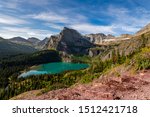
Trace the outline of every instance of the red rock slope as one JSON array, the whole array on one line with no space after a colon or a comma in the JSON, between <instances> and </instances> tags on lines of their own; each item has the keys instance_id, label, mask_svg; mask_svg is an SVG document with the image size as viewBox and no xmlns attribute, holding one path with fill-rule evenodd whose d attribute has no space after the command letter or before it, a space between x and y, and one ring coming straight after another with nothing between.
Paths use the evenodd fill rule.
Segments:
<instances>
[{"instance_id":1,"label":"red rock slope","mask_svg":"<svg viewBox=\"0 0 150 117\"><path fill-rule=\"evenodd\" d=\"M138 72L137 74L133 76L128 73L126 73L120 77L111 77L107 78L105 77L94 80L92 83L88 84L79 84L75 86L65 89L61 89L47 92L47 93L41 95L37 95L41 92L40 90L34 91L30 91L20 95L12 99L16 99L39 100L124 100L133 99L131 100L138 99L150 99L150 70L146 70L144 71Z\"/></svg>"}]
</instances>

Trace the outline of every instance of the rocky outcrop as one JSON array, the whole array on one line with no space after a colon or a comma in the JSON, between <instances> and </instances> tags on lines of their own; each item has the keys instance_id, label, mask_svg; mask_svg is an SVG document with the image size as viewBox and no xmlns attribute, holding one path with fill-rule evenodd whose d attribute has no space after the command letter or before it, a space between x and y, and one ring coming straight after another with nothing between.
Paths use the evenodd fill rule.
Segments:
<instances>
[{"instance_id":1,"label":"rocky outcrop","mask_svg":"<svg viewBox=\"0 0 150 117\"><path fill-rule=\"evenodd\" d=\"M97 33L99 34L89 34L84 36L90 40L90 42L91 42L95 44L102 44L103 40L107 38L107 36L106 35L102 33Z\"/></svg>"},{"instance_id":2,"label":"rocky outcrop","mask_svg":"<svg viewBox=\"0 0 150 117\"><path fill-rule=\"evenodd\" d=\"M72 56L71 56L65 52L61 52L59 53L61 57L63 62L72 62Z\"/></svg>"},{"instance_id":3,"label":"rocky outcrop","mask_svg":"<svg viewBox=\"0 0 150 117\"><path fill-rule=\"evenodd\" d=\"M59 37L59 35L52 35L48 40L44 47L44 49L57 49L58 43L59 45L59 41L61 40Z\"/></svg>"},{"instance_id":4,"label":"rocky outcrop","mask_svg":"<svg viewBox=\"0 0 150 117\"><path fill-rule=\"evenodd\" d=\"M98 33L96 34L89 34L85 35L85 39L86 37L89 41L90 40L91 43L96 44L103 44L104 39L105 40L113 39L116 37L110 34L106 35L102 33Z\"/></svg>"},{"instance_id":5,"label":"rocky outcrop","mask_svg":"<svg viewBox=\"0 0 150 117\"><path fill-rule=\"evenodd\" d=\"M105 45L102 45L92 48L89 49L89 56L92 57L99 55L101 55L111 49L111 46Z\"/></svg>"},{"instance_id":6,"label":"rocky outcrop","mask_svg":"<svg viewBox=\"0 0 150 117\"><path fill-rule=\"evenodd\" d=\"M40 42L37 43L36 47L40 49L44 48L44 46L48 43L49 39L47 36L45 39L40 41Z\"/></svg>"},{"instance_id":7,"label":"rocky outcrop","mask_svg":"<svg viewBox=\"0 0 150 117\"><path fill-rule=\"evenodd\" d=\"M90 49L89 51L89 55L92 57L99 55L101 55L101 59L104 60L111 59L113 54L118 54L122 56L126 56L131 54L137 51L138 50L144 45L147 47L149 47L150 43L150 32L145 33L143 38L142 35L137 36L133 36L129 38L125 39L124 40L120 38L121 39L117 39L117 41L113 41L108 43L104 43L101 45ZM124 36L129 36L127 35L121 35Z\"/></svg>"},{"instance_id":8,"label":"rocky outcrop","mask_svg":"<svg viewBox=\"0 0 150 117\"><path fill-rule=\"evenodd\" d=\"M44 47L44 49L57 49L55 50L66 52L68 54L74 54L79 55L88 54L88 49L92 47L94 47L94 43L93 45L87 38L83 37L80 33L73 29L70 29L66 27L64 27L64 28L60 33L59 35L55 35L51 36L48 42Z\"/></svg>"}]
</instances>

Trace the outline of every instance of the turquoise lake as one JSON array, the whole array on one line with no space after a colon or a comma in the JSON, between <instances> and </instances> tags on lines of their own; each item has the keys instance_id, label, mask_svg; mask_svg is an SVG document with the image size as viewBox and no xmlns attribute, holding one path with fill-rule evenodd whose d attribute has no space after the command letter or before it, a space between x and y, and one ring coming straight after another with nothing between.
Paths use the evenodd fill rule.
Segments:
<instances>
[{"instance_id":1,"label":"turquoise lake","mask_svg":"<svg viewBox=\"0 0 150 117\"><path fill-rule=\"evenodd\" d=\"M61 73L65 71L75 70L79 70L84 69L89 67L89 66L88 64L74 63L58 62L54 63L49 63L40 65L36 67L36 68L26 72L22 73L19 77L25 77L33 75L37 75L48 74L54 74Z\"/></svg>"}]
</instances>

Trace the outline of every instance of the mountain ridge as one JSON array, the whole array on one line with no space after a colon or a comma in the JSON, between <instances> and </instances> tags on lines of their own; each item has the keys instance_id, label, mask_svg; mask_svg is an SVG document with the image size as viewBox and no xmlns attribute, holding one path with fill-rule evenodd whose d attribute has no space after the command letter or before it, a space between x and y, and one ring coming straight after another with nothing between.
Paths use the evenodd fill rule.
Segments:
<instances>
[{"instance_id":1,"label":"mountain ridge","mask_svg":"<svg viewBox=\"0 0 150 117\"><path fill-rule=\"evenodd\" d=\"M12 55L23 54L27 53L31 53L37 51L36 49L30 46L26 45L25 45L14 43L8 40L1 38L0 39L0 56L1 54L0 58Z\"/></svg>"},{"instance_id":2,"label":"mountain ridge","mask_svg":"<svg viewBox=\"0 0 150 117\"><path fill-rule=\"evenodd\" d=\"M31 38L26 39L33 44L36 44L40 42L40 40L38 38L34 37L29 37Z\"/></svg>"},{"instance_id":3,"label":"mountain ridge","mask_svg":"<svg viewBox=\"0 0 150 117\"><path fill-rule=\"evenodd\" d=\"M65 27L63 29L60 33L56 35L52 35L52 36L48 38L48 37L43 40L39 40L38 38L34 37L29 38L27 39L20 37L14 37L4 42L6 42L10 41L10 42L23 45L29 46L33 48L41 50L44 49L44 50L49 49L53 49L64 52L68 54L83 55L89 55L89 51L93 48L98 47L97 44L105 45L105 43L108 44L104 41L108 40L108 42L112 40L114 41L110 42L111 43L115 42L115 43L120 41L122 38L129 39L135 37L133 38L137 38L136 36L144 33L150 31L150 24L148 24L136 33L135 35L123 34L119 37L116 37L112 35L106 35L102 33L91 34L83 35L81 34L76 30ZM97 53L96 55L102 52L101 49L99 50L93 51L92 54ZM4 40L3 41L6 39L1 38L0 40ZM114 39L111 39L112 38Z\"/></svg>"},{"instance_id":4,"label":"mountain ridge","mask_svg":"<svg viewBox=\"0 0 150 117\"><path fill-rule=\"evenodd\" d=\"M145 33L149 31L150 31L150 23L148 24L138 31L137 31L135 35L140 35Z\"/></svg>"},{"instance_id":5,"label":"mountain ridge","mask_svg":"<svg viewBox=\"0 0 150 117\"><path fill-rule=\"evenodd\" d=\"M11 38L8 40L14 43L20 44L31 45L31 42L26 39L22 37L15 37Z\"/></svg>"}]
</instances>

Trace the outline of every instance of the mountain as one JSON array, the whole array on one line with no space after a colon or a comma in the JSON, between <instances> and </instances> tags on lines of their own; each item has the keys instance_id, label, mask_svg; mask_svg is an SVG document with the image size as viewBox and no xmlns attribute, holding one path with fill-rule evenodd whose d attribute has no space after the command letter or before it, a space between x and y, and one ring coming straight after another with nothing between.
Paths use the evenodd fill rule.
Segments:
<instances>
[{"instance_id":1,"label":"mountain","mask_svg":"<svg viewBox=\"0 0 150 117\"><path fill-rule=\"evenodd\" d=\"M140 35L145 33L149 31L150 31L150 23L144 27L136 33L136 35Z\"/></svg>"},{"instance_id":2,"label":"mountain","mask_svg":"<svg viewBox=\"0 0 150 117\"><path fill-rule=\"evenodd\" d=\"M88 39L83 36L78 32L76 30L65 27L64 28L60 33L61 34L51 36L49 40L48 39L48 43L44 46L44 49L56 49L56 50L65 52L69 54L75 54L79 55L88 54L88 49L92 47L94 47L94 43L93 45Z\"/></svg>"},{"instance_id":3,"label":"mountain","mask_svg":"<svg viewBox=\"0 0 150 117\"><path fill-rule=\"evenodd\" d=\"M32 45L32 43L28 40L24 39L26 38L18 37L14 37L8 40L12 41L11 42L24 45Z\"/></svg>"},{"instance_id":4,"label":"mountain","mask_svg":"<svg viewBox=\"0 0 150 117\"><path fill-rule=\"evenodd\" d=\"M81 35L80 33L73 29L65 28L58 35L54 35L47 39L47 43L44 45L44 49L56 49L54 50L45 50L34 54L30 56L26 55L15 57L4 59L0 63L0 87L1 85L0 99L8 99L13 96L17 95L26 91L31 91L21 95L19 95L20 99L79 99L135 99L133 98L142 99L150 99L150 94L147 98L146 92L150 92L149 88L150 86L150 53L150 31L138 36L135 35L130 38L123 40L119 40L105 44L98 45L94 44L98 39L101 41L114 37L110 35L98 34L94 34L90 37L86 37ZM89 68L85 70L75 71L71 72L66 70L63 74L50 75L42 74L44 75L34 76L29 77L26 79L22 79L18 80L18 77L21 73L29 70L31 66L40 64L50 62L52 62L48 59L61 61L60 57L62 53L65 53L77 55L84 55L90 53L89 56L71 56L72 62L83 63L89 64ZM16 44L6 40L0 37L0 42L7 42L11 44ZM90 41L91 38L95 38L95 42ZM12 50L7 44L8 49ZM140 91L143 89L147 89L142 92ZM38 90L40 88L39 92L34 92ZM132 92L136 92L137 96ZM35 95L33 98L31 94ZM124 36L129 36L127 35L121 35ZM50 52L54 51L54 53Z\"/></svg>"},{"instance_id":5,"label":"mountain","mask_svg":"<svg viewBox=\"0 0 150 117\"><path fill-rule=\"evenodd\" d=\"M97 33L99 34L88 34L84 36L90 40L90 42L91 42L95 44L102 44L103 40L107 38L107 36L106 35L102 33Z\"/></svg>"},{"instance_id":6,"label":"mountain","mask_svg":"<svg viewBox=\"0 0 150 117\"><path fill-rule=\"evenodd\" d=\"M47 36L45 39L40 41L41 42L38 42L36 46L38 47L36 48L42 49L45 45L46 44L48 43L49 38Z\"/></svg>"},{"instance_id":7,"label":"mountain","mask_svg":"<svg viewBox=\"0 0 150 117\"><path fill-rule=\"evenodd\" d=\"M92 57L87 59L80 57L78 61L84 61L90 64L90 66L87 70L71 72L67 72L63 74L65 75L60 74L55 77L60 80L54 80L53 81L53 77L45 76L41 77L37 80L38 77L30 77L35 79L31 86L37 85L37 83L39 87L41 83L42 87L45 79L46 86L43 89L43 87L39 90L37 90L30 88L29 91L19 95L11 99L26 100L55 100L53 99L60 100L88 100L92 99L103 100L105 99L110 100L114 100L143 99L150 99L150 89L149 91L150 83L150 46L148 46L150 43L150 31L142 35L133 37L127 40L119 41L121 43L113 43L110 45L104 45L106 46L110 46L110 48L104 48L105 52L100 56ZM104 55L108 55L109 59L108 61L101 60L100 58L106 56ZM47 87L48 82L51 78L50 84L54 87ZM36 95L40 93L42 95ZM16 90L20 88L16 88ZM5 95L8 93L4 93Z\"/></svg>"},{"instance_id":8,"label":"mountain","mask_svg":"<svg viewBox=\"0 0 150 117\"><path fill-rule=\"evenodd\" d=\"M0 39L0 41L3 41L4 40L1 36Z\"/></svg>"},{"instance_id":9,"label":"mountain","mask_svg":"<svg viewBox=\"0 0 150 117\"><path fill-rule=\"evenodd\" d=\"M116 38L114 35L108 34L106 38L107 39L112 39Z\"/></svg>"},{"instance_id":10,"label":"mountain","mask_svg":"<svg viewBox=\"0 0 150 117\"><path fill-rule=\"evenodd\" d=\"M110 39L114 39L116 37L110 34L106 35L102 33L98 33L96 34L89 34L85 35L85 39L86 37L89 41L90 39L90 43L91 42L94 44L102 44L104 40Z\"/></svg>"},{"instance_id":11,"label":"mountain","mask_svg":"<svg viewBox=\"0 0 150 117\"><path fill-rule=\"evenodd\" d=\"M26 40L28 41L34 45L35 45L41 41L37 38L33 37L29 38Z\"/></svg>"},{"instance_id":12,"label":"mountain","mask_svg":"<svg viewBox=\"0 0 150 117\"><path fill-rule=\"evenodd\" d=\"M31 53L37 51L37 50L32 47L27 45L23 45L11 42L11 41L1 38L0 39L0 58L6 57L7 56L20 54L27 53Z\"/></svg>"}]
</instances>

